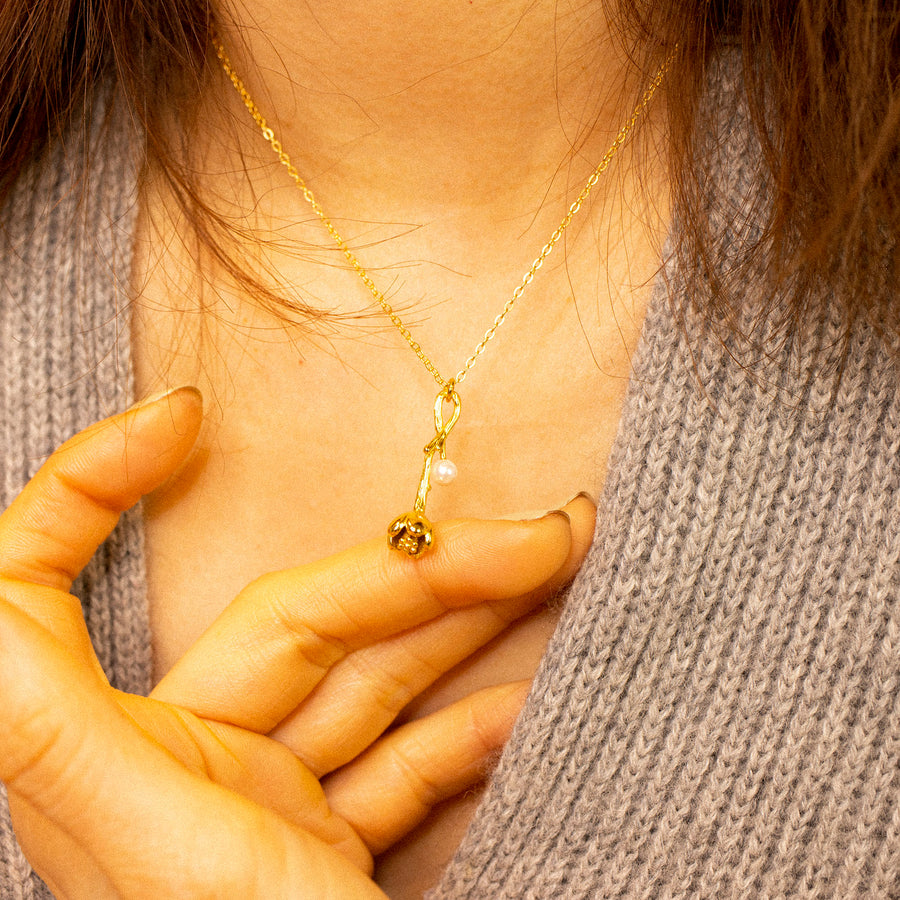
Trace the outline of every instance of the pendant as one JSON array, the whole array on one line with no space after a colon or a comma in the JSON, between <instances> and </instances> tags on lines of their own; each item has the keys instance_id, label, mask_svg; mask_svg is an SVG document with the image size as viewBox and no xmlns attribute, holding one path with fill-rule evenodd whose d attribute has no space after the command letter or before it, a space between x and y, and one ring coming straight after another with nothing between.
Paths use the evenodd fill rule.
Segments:
<instances>
[{"instance_id":1,"label":"pendant","mask_svg":"<svg viewBox=\"0 0 900 900\"><path fill-rule=\"evenodd\" d=\"M435 435L424 449L425 459L413 510L396 518L389 527L387 535L389 546L414 558L418 558L430 549L433 544L433 528L425 513L425 507L434 468L434 480L442 484L449 483L456 476L456 467L446 456L445 441L460 415L461 400L455 389L455 380L446 383L436 398L434 406L434 419ZM453 409L448 422L444 423L444 404L451 404ZM439 461L434 465L436 456Z\"/></svg>"}]
</instances>

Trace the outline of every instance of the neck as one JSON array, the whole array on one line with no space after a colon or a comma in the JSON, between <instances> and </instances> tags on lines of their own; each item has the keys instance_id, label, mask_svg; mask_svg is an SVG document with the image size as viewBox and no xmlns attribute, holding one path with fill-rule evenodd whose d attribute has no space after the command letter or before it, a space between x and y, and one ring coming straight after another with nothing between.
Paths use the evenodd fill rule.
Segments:
<instances>
[{"instance_id":1,"label":"neck","mask_svg":"<svg viewBox=\"0 0 900 900\"><path fill-rule=\"evenodd\" d=\"M374 4L366 0L244 0L232 10L237 30L225 33L230 52L249 89L308 182L330 210L367 220L422 221L447 214L448 208L477 207L482 214L503 208L506 219L533 215L541 201L577 190L621 125L636 94L623 59L615 54L600 0L560 8L556 0L387 0ZM264 158L269 151L254 134L255 153Z\"/></svg>"}]
</instances>

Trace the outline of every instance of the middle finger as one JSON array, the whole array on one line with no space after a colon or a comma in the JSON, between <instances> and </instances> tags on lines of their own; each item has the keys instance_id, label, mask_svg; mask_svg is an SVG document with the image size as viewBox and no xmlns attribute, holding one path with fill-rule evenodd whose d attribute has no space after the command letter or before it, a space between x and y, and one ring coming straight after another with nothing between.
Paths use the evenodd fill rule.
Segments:
<instances>
[{"instance_id":1,"label":"middle finger","mask_svg":"<svg viewBox=\"0 0 900 900\"><path fill-rule=\"evenodd\" d=\"M450 612L418 627L353 653L334 666L305 701L271 732L271 736L286 746L318 777L333 771L353 759L380 736L391 724L404 707L453 667L470 656L536 605L542 592L533 592L522 597Z\"/></svg>"}]
</instances>

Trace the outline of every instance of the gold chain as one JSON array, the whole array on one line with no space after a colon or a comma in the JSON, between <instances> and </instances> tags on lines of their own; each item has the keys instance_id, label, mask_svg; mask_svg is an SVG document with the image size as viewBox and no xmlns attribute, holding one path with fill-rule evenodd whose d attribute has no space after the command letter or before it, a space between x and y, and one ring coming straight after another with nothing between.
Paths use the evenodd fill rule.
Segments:
<instances>
[{"instance_id":1,"label":"gold chain","mask_svg":"<svg viewBox=\"0 0 900 900\"><path fill-rule=\"evenodd\" d=\"M455 376L448 381L442 376L381 292L326 214L255 103L234 68L222 43L214 37L213 44L222 66L260 130L281 163L339 249L393 324L440 387L452 386L462 382L526 289L580 209L620 148L626 140L662 82L674 56L669 56L651 81L644 94L591 175L578 197L573 201L563 219L543 247L473 352Z\"/></svg>"},{"instance_id":2,"label":"gold chain","mask_svg":"<svg viewBox=\"0 0 900 900\"><path fill-rule=\"evenodd\" d=\"M215 49L225 71L266 140L350 265L440 387L434 406L434 436L424 448L424 461L414 508L390 522L387 533L389 547L417 559L434 544L433 526L424 513L434 466L436 482L447 483L455 477L456 467L446 456L447 437L460 415L461 402L455 387L462 382L563 235L619 149L625 142L662 81L674 57L674 53L663 63L628 120L622 127L581 191L471 355L453 378L445 380L373 281L322 208L261 113L234 69L221 42L214 38ZM448 405L451 411L445 422L444 412Z\"/></svg>"}]
</instances>

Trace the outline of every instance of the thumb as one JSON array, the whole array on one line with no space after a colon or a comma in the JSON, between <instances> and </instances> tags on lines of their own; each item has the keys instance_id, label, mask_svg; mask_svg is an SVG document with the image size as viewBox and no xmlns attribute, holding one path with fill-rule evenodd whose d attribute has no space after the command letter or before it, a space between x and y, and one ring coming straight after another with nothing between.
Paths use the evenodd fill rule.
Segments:
<instances>
[{"instance_id":1,"label":"thumb","mask_svg":"<svg viewBox=\"0 0 900 900\"><path fill-rule=\"evenodd\" d=\"M74 579L114 527L121 512L135 504L141 496L159 486L181 464L194 444L202 419L202 397L195 388L180 388L139 404L124 413L98 422L70 439L54 452L0 519L0 576L68 591Z\"/></svg>"}]
</instances>

